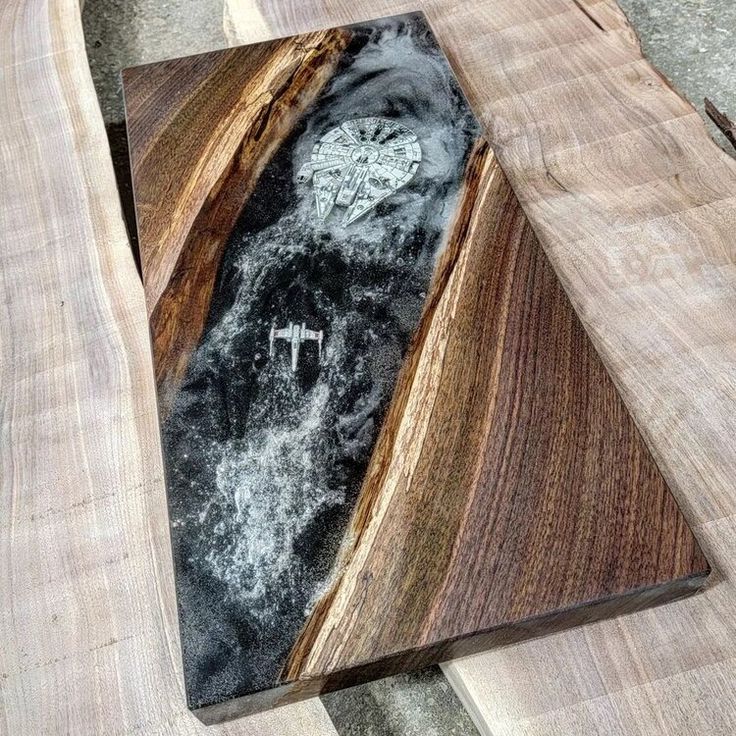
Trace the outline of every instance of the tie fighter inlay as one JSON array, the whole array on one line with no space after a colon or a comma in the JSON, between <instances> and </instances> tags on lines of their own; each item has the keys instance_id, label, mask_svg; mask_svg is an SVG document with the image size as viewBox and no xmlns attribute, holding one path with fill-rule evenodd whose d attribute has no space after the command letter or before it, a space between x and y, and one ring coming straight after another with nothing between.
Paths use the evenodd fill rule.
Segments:
<instances>
[{"instance_id":1,"label":"tie fighter inlay","mask_svg":"<svg viewBox=\"0 0 736 736\"><path fill-rule=\"evenodd\" d=\"M347 121L323 135L313 148L310 161L302 166L297 177L299 183L313 182L317 214L323 220L327 218L335 205L348 208L343 217L343 225L351 223L410 181L418 168L422 156L417 137L409 128L395 121L377 117L368 117Z\"/></svg>"}]
</instances>

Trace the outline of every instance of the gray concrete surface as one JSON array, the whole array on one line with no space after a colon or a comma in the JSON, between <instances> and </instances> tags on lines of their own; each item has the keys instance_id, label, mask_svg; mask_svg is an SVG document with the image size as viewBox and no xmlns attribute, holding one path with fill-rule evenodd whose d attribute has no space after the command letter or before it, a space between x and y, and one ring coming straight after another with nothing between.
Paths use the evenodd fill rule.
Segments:
<instances>
[{"instance_id":1,"label":"gray concrete surface","mask_svg":"<svg viewBox=\"0 0 736 736\"><path fill-rule=\"evenodd\" d=\"M435 667L416 673L388 678L321 697L340 736L477 736L477 731L469 716L462 706L455 692L439 669Z\"/></svg>"},{"instance_id":2,"label":"gray concrete surface","mask_svg":"<svg viewBox=\"0 0 736 736\"><path fill-rule=\"evenodd\" d=\"M209 51L227 46L223 30L222 12L222 0L86 0L83 12L84 33L92 75L106 124L121 121L124 117L120 71L126 67L186 55Z\"/></svg>"},{"instance_id":3,"label":"gray concrete surface","mask_svg":"<svg viewBox=\"0 0 736 736\"><path fill-rule=\"evenodd\" d=\"M705 119L703 97L709 97L719 109L732 119L736 120L736 0L618 0L639 35L645 55L694 105ZM729 153L734 154L734 148L708 119L708 126L714 139Z\"/></svg>"}]
</instances>

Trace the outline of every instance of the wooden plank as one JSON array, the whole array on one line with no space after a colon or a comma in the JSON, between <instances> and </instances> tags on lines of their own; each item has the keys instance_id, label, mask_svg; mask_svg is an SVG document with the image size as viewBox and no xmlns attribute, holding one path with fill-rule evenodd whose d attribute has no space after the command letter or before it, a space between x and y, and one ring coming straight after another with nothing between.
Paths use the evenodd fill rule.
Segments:
<instances>
[{"instance_id":1,"label":"wooden plank","mask_svg":"<svg viewBox=\"0 0 736 736\"><path fill-rule=\"evenodd\" d=\"M732 633L736 625L733 559L736 555L733 478L736 467L734 390L731 367L736 359L733 249L730 245L736 220L734 163L712 143L698 115L643 58L634 33L614 2L490 0L469 4L380 2L371 6L371 14L399 12L420 4L427 13L484 123L501 162L565 287L718 571L718 579L705 596L451 664L444 669L472 709L484 734L731 734L736 726L736 702L731 685L736 674ZM287 2L276 4L230 0L231 6L254 5L272 35L281 35L358 20L367 13L353 3ZM240 40L260 40L241 27Z\"/></svg>"},{"instance_id":2,"label":"wooden plank","mask_svg":"<svg viewBox=\"0 0 736 736\"><path fill-rule=\"evenodd\" d=\"M160 402L189 705L208 723L278 704L685 594L704 581L708 566L546 258L420 13L127 69L123 77L143 268Z\"/></svg>"},{"instance_id":3,"label":"wooden plank","mask_svg":"<svg viewBox=\"0 0 736 736\"><path fill-rule=\"evenodd\" d=\"M0 218L3 246L0 279L3 307L0 317L1 440L0 587L0 734L146 734L186 736L203 733L238 734L336 734L319 700L208 732L187 710L184 703L167 522L143 293L123 226L106 139L87 65L77 2L73 0L7 0L0 9L0 168L3 185Z\"/></svg>"}]
</instances>

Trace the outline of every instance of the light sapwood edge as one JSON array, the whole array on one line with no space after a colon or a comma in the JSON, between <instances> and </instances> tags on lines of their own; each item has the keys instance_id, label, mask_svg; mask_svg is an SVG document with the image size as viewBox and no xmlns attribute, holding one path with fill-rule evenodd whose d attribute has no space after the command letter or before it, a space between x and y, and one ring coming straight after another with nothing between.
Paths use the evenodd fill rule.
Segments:
<instances>
[{"instance_id":1,"label":"light sapwood edge","mask_svg":"<svg viewBox=\"0 0 736 736\"><path fill-rule=\"evenodd\" d=\"M255 3L247 2L241 2L235 3L224 0L223 5L223 30L229 46L234 46L268 40L274 37L264 15Z\"/></svg>"},{"instance_id":2,"label":"light sapwood edge","mask_svg":"<svg viewBox=\"0 0 736 736\"><path fill-rule=\"evenodd\" d=\"M253 70L237 99L217 118L208 119L203 130L193 121L171 138L171 148L163 149L157 143L142 145L141 133L158 129L168 119L146 117L144 124L137 92L146 67L124 70L123 85L130 98L127 107L128 133L131 140L132 179L139 211L147 213L137 221L153 351L160 419L165 420L205 323L216 274L211 265L218 262L228 235L268 161L291 130L303 106L309 105L329 78L346 38L338 31L326 31L306 36L298 47L285 41L277 44L268 62ZM190 133L208 144L190 157L189 169L177 176L177 184L168 179L161 161L191 149ZM189 215L180 222L177 214L170 211L173 202ZM223 129L228 131L229 146L222 146ZM172 193L158 205L160 191ZM186 320L176 319L180 309L188 315ZM219 56L221 61L233 56L223 51ZM281 78L288 69L288 84ZM144 104L152 113L150 100Z\"/></svg>"},{"instance_id":3,"label":"light sapwood edge","mask_svg":"<svg viewBox=\"0 0 736 736\"><path fill-rule=\"evenodd\" d=\"M483 716L478 706L477 700L468 689L465 679L457 676L454 668L450 664L444 663L440 665L441 671L452 687L461 703L470 717L480 736L494 736L488 721Z\"/></svg>"}]
</instances>

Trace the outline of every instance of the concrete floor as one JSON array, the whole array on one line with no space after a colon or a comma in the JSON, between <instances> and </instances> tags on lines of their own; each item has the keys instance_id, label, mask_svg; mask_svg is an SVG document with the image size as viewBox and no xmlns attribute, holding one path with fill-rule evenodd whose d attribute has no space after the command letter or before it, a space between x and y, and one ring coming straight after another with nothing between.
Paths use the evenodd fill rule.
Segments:
<instances>
[{"instance_id":1,"label":"concrete floor","mask_svg":"<svg viewBox=\"0 0 736 736\"><path fill-rule=\"evenodd\" d=\"M90 68L106 124L122 121L124 117L120 71L126 67L184 55L199 53L225 47L227 43L223 31L222 0L86 0L83 13L83 23Z\"/></svg>"},{"instance_id":2,"label":"concrete floor","mask_svg":"<svg viewBox=\"0 0 736 736\"><path fill-rule=\"evenodd\" d=\"M715 140L730 154L736 154L733 147L704 114L703 97L709 97L719 109L732 119L736 120L736 2L732 0L618 0L640 37L645 55L694 105L706 120Z\"/></svg>"},{"instance_id":3,"label":"concrete floor","mask_svg":"<svg viewBox=\"0 0 736 736\"><path fill-rule=\"evenodd\" d=\"M322 700L340 736L478 736L478 732L454 691L438 667L434 667L419 672L392 677L323 696Z\"/></svg>"},{"instance_id":4,"label":"concrete floor","mask_svg":"<svg viewBox=\"0 0 736 736\"><path fill-rule=\"evenodd\" d=\"M83 16L90 66L110 138L121 193L129 225L133 220L124 125L124 117L119 72L126 66L225 47L221 0L87 0ZM703 114L703 98L707 96L725 113L736 119L736 1L726 0L619 0L640 36L645 54ZM476 736L477 731L438 668L432 668L421 673L391 678L326 696L322 698L341 736ZM724 136L709 122L714 139L731 154L736 153Z\"/></svg>"}]
</instances>

